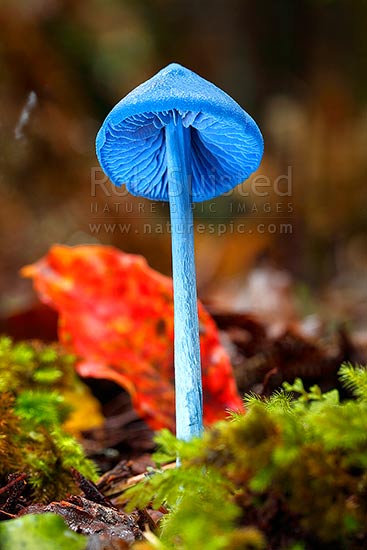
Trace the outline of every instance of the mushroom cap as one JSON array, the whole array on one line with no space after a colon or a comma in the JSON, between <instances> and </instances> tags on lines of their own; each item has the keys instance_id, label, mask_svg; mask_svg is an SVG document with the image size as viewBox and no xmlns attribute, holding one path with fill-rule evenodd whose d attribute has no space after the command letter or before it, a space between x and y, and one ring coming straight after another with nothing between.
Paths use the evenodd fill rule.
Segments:
<instances>
[{"instance_id":1,"label":"mushroom cap","mask_svg":"<svg viewBox=\"0 0 367 550\"><path fill-rule=\"evenodd\" d=\"M181 118L183 126L190 129L191 141L191 198L195 202L211 199L228 191L249 177L259 166L263 151L263 139L257 124L230 96L211 83L186 68L174 63L167 66L150 79L138 86L119 102L107 116L96 138L97 156L104 171L116 186L125 184L130 193L156 200L169 201L165 134L164 127L170 122Z\"/></svg>"}]
</instances>

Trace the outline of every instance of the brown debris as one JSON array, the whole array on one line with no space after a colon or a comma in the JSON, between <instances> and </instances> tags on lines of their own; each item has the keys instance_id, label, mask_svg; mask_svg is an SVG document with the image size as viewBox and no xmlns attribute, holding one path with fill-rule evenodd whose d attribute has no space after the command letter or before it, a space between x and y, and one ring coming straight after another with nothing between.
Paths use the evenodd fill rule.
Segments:
<instances>
[{"instance_id":1,"label":"brown debris","mask_svg":"<svg viewBox=\"0 0 367 550\"><path fill-rule=\"evenodd\" d=\"M82 442L88 456L95 461L102 472L111 472L121 461L133 459L141 459L156 448L153 439L153 431L140 419L132 408L131 399L126 391L109 381L91 379L88 382L94 394L103 404L103 413L106 418L103 426L84 432ZM129 475L129 466L124 475L120 470L117 476Z\"/></svg>"},{"instance_id":2,"label":"brown debris","mask_svg":"<svg viewBox=\"0 0 367 550\"><path fill-rule=\"evenodd\" d=\"M299 377L303 379L306 385L318 384L324 392L334 387L339 388L337 373L341 364L346 361L363 364L366 360L366 350L353 339L346 329L342 327L331 337L320 334L318 338L313 338L304 333L301 324L293 323L286 326L280 333L272 331L272 327L267 326L253 315L240 313L210 311L221 330L227 343L227 350L230 354L238 386L241 393L246 393L252 391L263 394L268 395L281 386L284 381L293 382L295 378Z\"/></svg>"},{"instance_id":3,"label":"brown debris","mask_svg":"<svg viewBox=\"0 0 367 550\"><path fill-rule=\"evenodd\" d=\"M99 480L97 486L98 490L104 494L110 496L120 493L122 485L126 488L130 485L130 480L138 477L143 478L146 472L148 467L154 467L154 463L151 458L151 455L145 454L133 460L122 460L111 470L103 475Z\"/></svg>"},{"instance_id":4,"label":"brown debris","mask_svg":"<svg viewBox=\"0 0 367 550\"><path fill-rule=\"evenodd\" d=\"M27 485L26 481L27 475L24 473L19 474L15 473L8 476L8 482L5 486L0 488L0 519L9 519L15 517L16 511L19 505L19 502Z\"/></svg>"},{"instance_id":5,"label":"brown debris","mask_svg":"<svg viewBox=\"0 0 367 550\"><path fill-rule=\"evenodd\" d=\"M23 510L21 515L28 514L39 514L47 512L55 513L64 519L65 523L74 531L86 535L98 535L98 537L106 540L111 539L119 539L129 544L137 540L141 540L143 536L137 522L138 519L137 514L128 514L111 506L107 506L93 502L81 496L71 496L70 498L57 502L53 502L47 505L32 505Z\"/></svg>"},{"instance_id":6,"label":"brown debris","mask_svg":"<svg viewBox=\"0 0 367 550\"><path fill-rule=\"evenodd\" d=\"M100 492L94 483L86 478L76 469L72 468L71 473L75 481L79 487L83 492L86 498L90 501L106 506L111 506L111 502Z\"/></svg>"}]
</instances>

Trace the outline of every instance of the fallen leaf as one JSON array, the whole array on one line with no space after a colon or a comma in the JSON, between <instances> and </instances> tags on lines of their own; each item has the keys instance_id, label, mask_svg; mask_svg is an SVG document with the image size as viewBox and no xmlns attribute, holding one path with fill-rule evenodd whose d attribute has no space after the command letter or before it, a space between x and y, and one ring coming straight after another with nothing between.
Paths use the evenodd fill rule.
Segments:
<instances>
[{"instance_id":1,"label":"fallen leaf","mask_svg":"<svg viewBox=\"0 0 367 550\"><path fill-rule=\"evenodd\" d=\"M23 268L22 272L24 276L33 278L35 287L42 301L59 312L59 336L62 343L80 358L77 368L81 376L112 379L130 392L135 410L153 429L169 428L174 432L173 307L172 280L150 268L143 257L124 253L112 247L102 246L85 246L69 247L57 245L51 248L48 254L35 264ZM201 349L204 403L204 422L208 424L225 417L227 409L238 410L244 408L238 394L229 359L219 340L219 335L215 322L199 302L200 341Z\"/></svg>"},{"instance_id":2,"label":"fallen leaf","mask_svg":"<svg viewBox=\"0 0 367 550\"><path fill-rule=\"evenodd\" d=\"M97 399L93 395L89 388L84 383L79 383L74 385L73 391L64 391L64 396L66 403L70 403L72 410L69 416L63 425L63 429L77 437L80 437L81 432L87 430L100 427L104 422L104 418L101 410L101 406Z\"/></svg>"}]
</instances>

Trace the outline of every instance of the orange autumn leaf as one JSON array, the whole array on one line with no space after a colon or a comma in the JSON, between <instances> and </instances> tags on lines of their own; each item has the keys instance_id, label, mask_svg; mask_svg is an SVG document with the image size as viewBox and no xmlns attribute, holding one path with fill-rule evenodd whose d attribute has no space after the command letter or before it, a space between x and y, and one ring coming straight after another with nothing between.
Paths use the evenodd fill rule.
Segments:
<instances>
[{"instance_id":1,"label":"orange autumn leaf","mask_svg":"<svg viewBox=\"0 0 367 550\"><path fill-rule=\"evenodd\" d=\"M77 367L80 376L110 379L121 385L130 393L135 410L153 429L168 428L174 431L173 304L172 280L149 267L143 257L124 253L112 247L94 245L71 247L55 245L46 256L34 264L23 268L22 274L33 279L35 288L42 301L59 312L59 338L66 347L80 358ZM242 409L242 402L238 394L229 359L220 343L217 326L199 302L199 313L204 403L204 421L207 425L225 417L228 409Z\"/></svg>"}]
</instances>

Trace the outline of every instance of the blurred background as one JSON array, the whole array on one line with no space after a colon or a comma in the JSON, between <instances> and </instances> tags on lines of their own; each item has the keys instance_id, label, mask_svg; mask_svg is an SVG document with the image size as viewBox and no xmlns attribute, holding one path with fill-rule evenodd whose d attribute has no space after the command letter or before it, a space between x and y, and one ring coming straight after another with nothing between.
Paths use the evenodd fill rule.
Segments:
<instances>
[{"instance_id":1,"label":"blurred background","mask_svg":"<svg viewBox=\"0 0 367 550\"><path fill-rule=\"evenodd\" d=\"M20 279L19 268L42 257L53 243L77 244L88 243L112 244L127 252L143 254L154 268L170 275L170 236L164 226L169 217L166 205L146 202L117 191L104 179L94 153L95 136L108 111L129 91L172 61L181 63L225 90L253 116L264 134L265 156L257 173L231 195L196 208L197 223L206 226L196 237L199 295L207 302L225 308L257 311L270 316L282 315L288 319L317 313L329 322L347 321L360 331L366 321L366 252L367 76L367 3L362 0L278 0L201 0L0 0L0 259L1 312L3 316L27 307L33 300L30 282ZM148 222L153 230L143 230Z\"/></svg>"}]
</instances>

